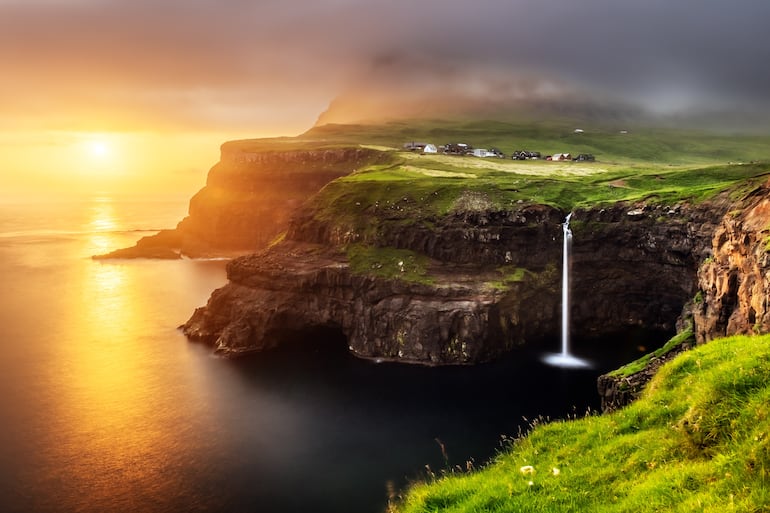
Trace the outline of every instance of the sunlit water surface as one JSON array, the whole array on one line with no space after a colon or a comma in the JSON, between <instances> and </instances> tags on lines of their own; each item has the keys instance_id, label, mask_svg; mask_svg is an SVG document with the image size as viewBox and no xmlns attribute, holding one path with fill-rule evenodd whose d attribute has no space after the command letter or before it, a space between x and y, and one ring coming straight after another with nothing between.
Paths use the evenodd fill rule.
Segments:
<instances>
[{"instance_id":1,"label":"sunlit water surface","mask_svg":"<svg viewBox=\"0 0 770 513\"><path fill-rule=\"evenodd\" d=\"M301 340L305 347L233 361L212 357L209 348L187 342L176 328L225 281L224 261L93 261L90 255L129 245L149 230L172 227L185 215L186 199L141 200L92 198L79 202L0 203L0 384L0 512L97 512L258 511L262 513L349 511L362 513L384 511L389 495L427 474L426 464L434 473L475 459L476 466L494 455L502 435L514 435L537 415L560 417L598 407L594 378L600 373L636 355L606 347L591 354L593 369L560 369L541 364L538 353L519 351L500 362L473 367L428 368L361 361L327 345L327 350L306 349L318 340Z\"/></svg>"}]
</instances>

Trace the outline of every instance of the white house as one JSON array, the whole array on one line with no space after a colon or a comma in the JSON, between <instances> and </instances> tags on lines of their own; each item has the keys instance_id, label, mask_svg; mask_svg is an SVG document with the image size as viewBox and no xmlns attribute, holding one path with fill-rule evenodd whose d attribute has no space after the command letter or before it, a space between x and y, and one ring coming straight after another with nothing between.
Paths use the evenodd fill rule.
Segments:
<instances>
[{"instance_id":1,"label":"white house","mask_svg":"<svg viewBox=\"0 0 770 513\"><path fill-rule=\"evenodd\" d=\"M496 157L500 156L494 151L492 151L485 149L478 148L473 150L473 155L477 157L483 157L481 158L492 157Z\"/></svg>"}]
</instances>

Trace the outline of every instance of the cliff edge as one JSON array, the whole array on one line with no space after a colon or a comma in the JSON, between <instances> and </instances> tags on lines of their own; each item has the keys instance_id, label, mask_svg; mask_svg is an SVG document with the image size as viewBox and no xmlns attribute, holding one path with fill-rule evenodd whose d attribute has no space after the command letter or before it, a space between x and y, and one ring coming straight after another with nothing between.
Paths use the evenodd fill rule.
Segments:
<instances>
[{"instance_id":1,"label":"cliff edge","mask_svg":"<svg viewBox=\"0 0 770 513\"><path fill-rule=\"evenodd\" d=\"M229 257L246 254L263 248L278 235L287 229L291 215L307 199L329 182L367 165L388 160L388 153L360 147L295 147L291 144L274 144L265 149L256 141L232 141L222 145L220 161L209 170L206 184L189 202L189 214L173 229L140 239L135 246L117 250L94 258L134 258Z\"/></svg>"}]
</instances>

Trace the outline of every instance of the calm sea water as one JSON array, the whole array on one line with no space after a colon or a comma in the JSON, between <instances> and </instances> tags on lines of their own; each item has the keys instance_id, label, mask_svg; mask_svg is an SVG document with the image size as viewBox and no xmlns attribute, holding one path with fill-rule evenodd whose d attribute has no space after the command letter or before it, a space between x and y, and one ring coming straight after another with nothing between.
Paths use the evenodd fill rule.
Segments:
<instances>
[{"instance_id":1,"label":"calm sea water","mask_svg":"<svg viewBox=\"0 0 770 513\"><path fill-rule=\"evenodd\" d=\"M478 465L494 455L502 435L512 435L538 415L557 417L598 407L594 378L600 373L636 355L605 347L591 356L597 364L593 370L566 370L544 366L534 352L519 351L500 362L473 367L427 368L360 361L345 353L343 340L304 340L305 347L233 361L212 357L207 347L188 343L176 328L226 280L223 261L92 261L90 255L130 245L147 231L174 226L186 213L186 198L129 200L105 197L73 202L0 202L0 471L0 511L9 512L333 512L377 513L385 509L389 492L425 475L427 465L436 471L474 459ZM325 343L323 351L307 349L309 343Z\"/></svg>"}]
</instances>

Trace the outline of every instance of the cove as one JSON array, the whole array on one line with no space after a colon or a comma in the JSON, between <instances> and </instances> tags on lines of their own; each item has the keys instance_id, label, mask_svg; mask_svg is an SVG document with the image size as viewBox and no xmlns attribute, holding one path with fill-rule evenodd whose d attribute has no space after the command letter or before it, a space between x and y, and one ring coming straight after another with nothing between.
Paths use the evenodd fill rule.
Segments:
<instances>
[{"instance_id":1,"label":"cove","mask_svg":"<svg viewBox=\"0 0 770 513\"><path fill-rule=\"evenodd\" d=\"M662 333L630 332L610 338L574 341L575 354L596 363L593 369L566 369L542 364L542 352L558 348L559 340L545 340L533 347L517 349L495 362L470 366L430 367L360 360L346 352L344 339L330 332L307 333L275 350L235 360L214 360L233 374L211 385L240 391L235 396L223 398L220 414L225 421L234 423L228 433L237 449L236 464L216 476L231 494L235 511L257 507L264 512L332 512L344 510L376 513L385 509L389 493L398 493L412 481L447 472L483 465L500 449L501 436L513 437L538 417L562 418L599 410L596 376L638 356L633 348L641 340L650 347L666 339Z\"/></svg>"}]
</instances>

